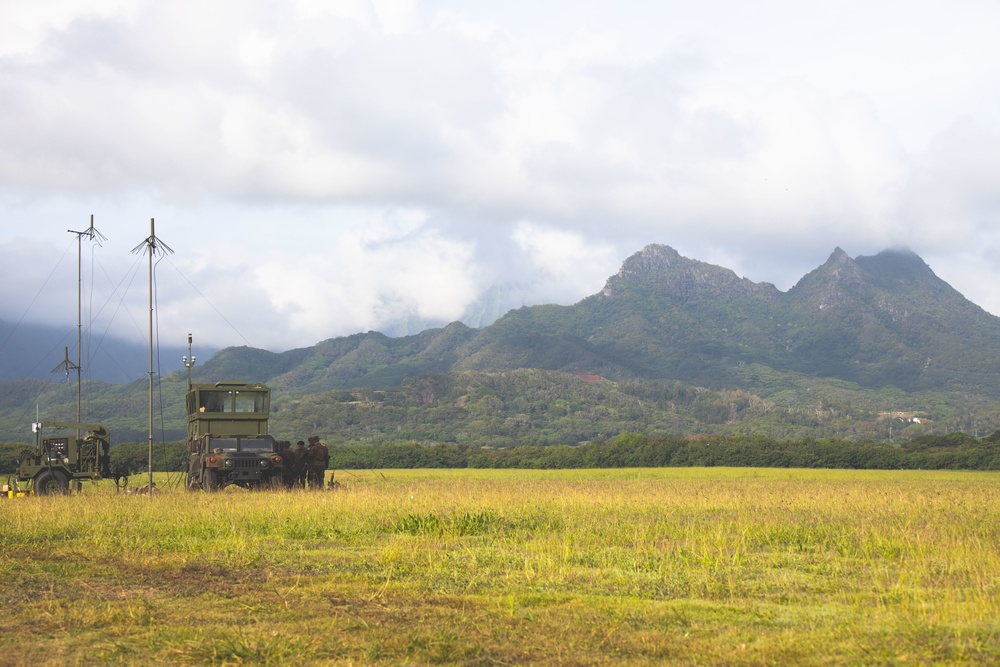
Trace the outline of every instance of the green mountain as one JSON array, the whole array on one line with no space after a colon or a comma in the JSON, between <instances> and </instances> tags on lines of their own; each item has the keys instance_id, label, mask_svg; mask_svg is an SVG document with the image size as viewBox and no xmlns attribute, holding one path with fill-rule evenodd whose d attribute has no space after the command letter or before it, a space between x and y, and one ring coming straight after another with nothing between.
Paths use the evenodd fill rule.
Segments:
<instances>
[{"instance_id":1,"label":"green mountain","mask_svg":"<svg viewBox=\"0 0 1000 667\"><path fill-rule=\"evenodd\" d=\"M260 378L294 394L336 388L397 386L405 378L431 372L512 370L522 368L561 371L583 371L610 379L637 378L685 383L708 388L756 389L744 369L752 365L792 377L834 378L869 388L894 387L904 391L961 390L1000 398L1000 319L977 307L935 275L918 256L906 250L888 250L871 257L852 259L838 247L826 262L783 293L769 283L755 283L724 268L685 258L667 246L651 245L627 259L601 291L571 306L546 305L517 308L484 329L475 330L458 323L396 339L374 332L324 341L313 347L276 354L249 348L231 348L221 351L195 372L199 380L235 376Z\"/></svg>"},{"instance_id":2,"label":"green mountain","mask_svg":"<svg viewBox=\"0 0 1000 667\"><path fill-rule=\"evenodd\" d=\"M773 346L776 313L780 310L781 293L772 285L742 279L730 270L685 258L667 246L649 246L626 260L620 271L609 279L602 291L570 307L523 308L510 313L480 335L492 338L484 347L490 349L519 348L531 337L530 345L560 349L570 345L581 353L573 357L567 350L550 364L535 367L566 370L577 367L618 378L629 377L689 382L702 386L720 387L733 384L726 369L735 364L762 360ZM489 368L489 361L477 360L474 367Z\"/></svg>"},{"instance_id":3,"label":"green mountain","mask_svg":"<svg viewBox=\"0 0 1000 667\"><path fill-rule=\"evenodd\" d=\"M650 245L628 258L600 292L569 306L520 307L480 330L457 323L394 339L376 331L327 340L311 347L276 353L245 347L226 348L193 369L194 381L247 380L269 382L275 393L274 425L296 439L306 431L318 431L339 442L466 442L504 446L525 442L570 444L627 430L662 433L757 433L785 437L830 436L877 438L894 428L914 435L953 430L992 431L1000 420L1000 319L977 307L935 275L917 255L902 249L853 259L837 247L828 260L787 291L740 277L729 269L686 258L667 246ZM105 409L126 433L140 432L143 404L135 395L143 387L111 387L96 392L101 398L94 419ZM38 388L0 382L0 415L26 415L37 402ZM181 432L180 398L187 375L179 371L163 377L170 433ZM0 440L15 425L0 417ZM48 390L55 404L69 392Z\"/></svg>"},{"instance_id":4,"label":"green mountain","mask_svg":"<svg viewBox=\"0 0 1000 667\"><path fill-rule=\"evenodd\" d=\"M538 346L554 345L556 338L571 342L582 354L571 360L551 356L548 368L578 366L592 369L594 356L618 375L681 381L705 387L754 389L741 369L753 363L781 373L839 379L869 388L896 387L907 392L931 390L964 390L1000 398L1000 320L973 304L939 278L915 253L892 250L853 260L838 248L825 264L803 277L793 288L783 294L772 285L742 279L727 269L688 259L665 246L649 246L627 260L602 291L570 307L520 309L509 314L479 336L501 333L491 345L510 348L532 336Z\"/></svg>"},{"instance_id":5,"label":"green mountain","mask_svg":"<svg viewBox=\"0 0 1000 667\"><path fill-rule=\"evenodd\" d=\"M884 251L873 257L850 258L838 248L824 265L807 275L785 295L788 325L786 334L788 369L853 381L868 387L895 386L907 391L951 389L1000 396L1000 319L982 310L936 276L918 256L908 251Z\"/></svg>"}]
</instances>

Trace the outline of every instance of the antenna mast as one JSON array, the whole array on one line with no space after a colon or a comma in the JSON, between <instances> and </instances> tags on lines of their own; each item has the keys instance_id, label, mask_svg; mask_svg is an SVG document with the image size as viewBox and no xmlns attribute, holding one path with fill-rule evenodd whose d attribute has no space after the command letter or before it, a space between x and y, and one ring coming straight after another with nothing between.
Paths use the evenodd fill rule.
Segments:
<instances>
[{"instance_id":1,"label":"antenna mast","mask_svg":"<svg viewBox=\"0 0 1000 667\"><path fill-rule=\"evenodd\" d=\"M155 236L154 218L150 218L150 236L133 249L134 254L148 249L149 265L149 372L149 414L148 425L149 429L148 442L148 490L151 498L153 491L152 464L152 454L154 434L153 427L153 390L154 386L153 379L154 375L153 358L153 256L161 251L172 254L173 250Z\"/></svg>"},{"instance_id":2,"label":"antenna mast","mask_svg":"<svg viewBox=\"0 0 1000 667\"><path fill-rule=\"evenodd\" d=\"M82 337L82 240L85 236L92 241L96 241L98 245L106 239L94 226L94 217L91 213L89 227L83 231L66 230L70 233L77 235L78 247L78 311L77 334L77 360L75 366L70 363L67 350L63 365L67 373L71 370L75 370L77 377L77 402L76 423L82 423L81 363ZM79 440L81 436L81 431L77 429L75 437Z\"/></svg>"},{"instance_id":3,"label":"antenna mast","mask_svg":"<svg viewBox=\"0 0 1000 667\"><path fill-rule=\"evenodd\" d=\"M182 363L187 368L188 376L188 391L190 391L192 386L192 379L191 368L195 365L196 359L192 352L192 345L193 339L192 334L188 333L188 355L182 357Z\"/></svg>"}]
</instances>

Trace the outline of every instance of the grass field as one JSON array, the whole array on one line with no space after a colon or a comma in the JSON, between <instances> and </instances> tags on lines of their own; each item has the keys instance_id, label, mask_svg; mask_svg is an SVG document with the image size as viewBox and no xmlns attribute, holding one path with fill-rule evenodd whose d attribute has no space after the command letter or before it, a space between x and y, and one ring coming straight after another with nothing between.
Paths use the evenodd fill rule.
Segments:
<instances>
[{"instance_id":1,"label":"grass field","mask_svg":"<svg viewBox=\"0 0 1000 667\"><path fill-rule=\"evenodd\" d=\"M166 487L155 497L116 495L113 488L91 485L79 496L0 500L0 665L158 663L171 664L664 664L747 665L998 664L1000 658L1000 475L995 473L822 471L745 469L645 469L585 471L392 471L337 474L344 487L323 493L226 491L213 495Z\"/></svg>"}]
</instances>

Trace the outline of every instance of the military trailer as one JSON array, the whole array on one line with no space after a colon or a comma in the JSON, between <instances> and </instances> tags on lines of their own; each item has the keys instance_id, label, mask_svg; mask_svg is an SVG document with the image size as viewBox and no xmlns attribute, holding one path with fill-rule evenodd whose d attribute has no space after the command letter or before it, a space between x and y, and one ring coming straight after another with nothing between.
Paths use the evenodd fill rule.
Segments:
<instances>
[{"instance_id":1,"label":"military trailer","mask_svg":"<svg viewBox=\"0 0 1000 667\"><path fill-rule=\"evenodd\" d=\"M51 495L67 493L74 484L78 490L84 480L94 481L111 477L110 466L110 435L108 429L101 425L54 421L32 423L36 443L34 448L22 451L18 458L17 465L8 493L30 495ZM71 429L77 432L74 437L62 436L42 437L43 428Z\"/></svg>"},{"instance_id":2,"label":"military trailer","mask_svg":"<svg viewBox=\"0 0 1000 667\"><path fill-rule=\"evenodd\" d=\"M223 381L213 384L189 384L186 400L188 439L188 488L214 491L233 484L249 489L281 486L284 462L274 438L268 434L270 390L265 384Z\"/></svg>"}]
</instances>

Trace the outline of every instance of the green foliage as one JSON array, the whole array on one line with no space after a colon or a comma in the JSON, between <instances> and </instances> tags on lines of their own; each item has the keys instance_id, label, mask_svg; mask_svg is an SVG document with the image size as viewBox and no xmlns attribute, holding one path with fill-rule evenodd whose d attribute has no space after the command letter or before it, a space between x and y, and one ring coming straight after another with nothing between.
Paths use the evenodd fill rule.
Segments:
<instances>
[{"instance_id":1,"label":"green foliage","mask_svg":"<svg viewBox=\"0 0 1000 667\"><path fill-rule=\"evenodd\" d=\"M852 442L836 439L791 441L735 436L693 440L674 436L650 436L634 433L624 433L610 440L574 446L523 445L501 449L455 445L419 446L415 444L342 446L331 448L331 467L335 469L456 468L586 469L595 468L682 467L836 468L841 469L935 469L1000 470L1000 444L963 436L947 438L949 445L901 447L867 442Z\"/></svg>"},{"instance_id":2,"label":"green foliage","mask_svg":"<svg viewBox=\"0 0 1000 667\"><path fill-rule=\"evenodd\" d=\"M891 387L873 391L845 381L775 374L770 368L751 363L735 369L732 377L759 390L710 390L681 383L632 378L614 382L593 374L523 369L501 372L462 371L411 376L398 386L381 389L361 387L304 394L273 390L271 432L278 439L296 441L314 433L335 444L457 444L506 448L522 445L573 445L610 438L625 432L659 435L709 434L722 435L757 434L779 439L827 438L903 442L919 437L961 432L973 434L992 431L1000 421L1000 401L961 392L908 393ZM86 385L87 413L111 429L112 443L148 441L148 397L144 386ZM165 378L158 393L156 442L178 440L184 437L183 380ZM0 435L16 441L34 418L35 397L22 394L0 410ZM36 390L43 387L50 410L45 419L72 417L75 397L69 386L31 382ZM920 423L892 418L896 414L919 416Z\"/></svg>"},{"instance_id":3,"label":"green foliage","mask_svg":"<svg viewBox=\"0 0 1000 667\"><path fill-rule=\"evenodd\" d=\"M110 456L111 460L111 469L113 473L125 476L145 471L149 469L149 447L148 443L126 443L117 445L111 448ZM153 449L152 466L153 470L159 472L172 472L182 470L187 458L187 449L183 442L154 443Z\"/></svg>"},{"instance_id":4,"label":"green foliage","mask_svg":"<svg viewBox=\"0 0 1000 667\"><path fill-rule=\"evenodd\" d=\"M914 395L889 389L874 393L849 383L801 378L770 400L743 390L713 391L681 384L632 379L614 383L592 376L527 369L497 373L468 372L426 375L408 379L402 386L381 391L365 390L327 392L276 402L271 431L293 440L300 434L317 431L332 443L387 445L406 441L427 444L453 443L507 448L522 444L569 445L610 438L624 432L679 435L697 433L719 435L759 434L782 439L838 437L860 440L906 440L929 434L963 431L974 432L996 422L1000 404L985 399L978 403L961 394ZM763 384L771 382L757 366L740 369ZM922 415L921 422L903 422L891 416L902 412Z\"/></svg>"},{"instance_id":5,"label":"green foliage","mask_svg":"<svg viewBox=\"0 0 1000 667\"><path fill-rule=\"evenodd\" d=\"M7 442L5 443L0 443L0 475L8 475L15 472L20 453L31 446L27 443L15 443Z\"/></svg>"}]
</instances>

